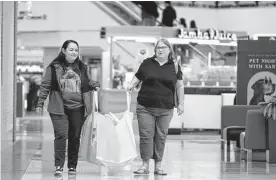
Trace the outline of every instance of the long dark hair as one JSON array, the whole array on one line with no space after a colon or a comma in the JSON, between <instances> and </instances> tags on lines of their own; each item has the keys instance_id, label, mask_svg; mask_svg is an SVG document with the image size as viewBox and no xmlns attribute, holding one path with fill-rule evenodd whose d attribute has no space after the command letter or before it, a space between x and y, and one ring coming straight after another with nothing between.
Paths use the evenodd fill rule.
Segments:
<instances>
[{"instance_id":1,"label":"long dark hair","mask_svg":"<svg viewBox=\"0 0 276 180\"><path fill-rule=\"evenodd\" d=\"M79 44L74 40L66 40L63 44L58 55L52 62L53 64L57 63L63 66L64 67L68 66L68 63L65 58L65 54L63 53L62 49L66 50L67 49L69 44L72 43L76 44L79 50ZM79 57L79 55L75 61L76 62L80 61Z\"/></svg>"},{"instance_id":2,"label":"long dark hair","mask_svg":"<svg viewBox=\"0 0 276 180\"><path fill-rule=\"evenodd\" d=\"M85 92L89 91L89 79L87 73L87 66L82 62L81 61L78 56L76 60L74 62L72 67L74 71L80 75L81 81L81 87L83 92ZM61 66L64 72L63 73L67 72L66 71L66 68L69 64L65 58L65 54L62 51L62 49L66 50L67 49L69 44L71 43L75 43L79 50L79 46L78 43L74 40L66 40L63 44L59 53L57 57L50 63L50 67L55 69L54 65L58 65ZM55 73L52 73L52 85L51 85L55 91L59 87Z\"/></svg>"},{"instance_id":3,"label":"long dark hair","mask_svg":"<svg viewBox=\"0 0 276 180\"><path fill-rule=\"evenodd\" d=\"M66 40L63 44L58 55L52 62L50 65L57 64L61 65L64 70L65 70L65 66L66 68L69 64L65 58L65 55L62 50L64 49L65 50L67 49L69 44L72 43L76 44L79 50L79 44L74 40ZM76 60L75 59L74 64L79 64L80 60L79 55ZM79 68L75 68L77 69L72 69L79 74L80 74L80 72ZM79 66L75 66L73 67L77 67Z\"/></svg>"}]
</instances>

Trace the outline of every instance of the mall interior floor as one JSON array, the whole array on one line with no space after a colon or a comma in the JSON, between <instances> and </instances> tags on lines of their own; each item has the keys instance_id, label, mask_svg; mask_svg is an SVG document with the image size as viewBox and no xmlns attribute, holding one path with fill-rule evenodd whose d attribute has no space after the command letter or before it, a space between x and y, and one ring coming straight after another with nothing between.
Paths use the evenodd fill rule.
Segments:
<instances>
[{"instance_id":1,"label":"mall interior floor","mask_svg":"<svg viewBox=\"0 0 276 180\"><path fill-rule=\"evenodd\" d=\"M71 180L109 180L113 179L124 180L132 180L130 179L144 180L217 180L221 179L226 180L245 180L250 179L255 180L276 179L276 165L270 165L264 162L256 162L248 163L239 160L239 152L233 149L224 156L223 152L220 148L220 137L218 134L212 135L187 134L177 135L169 135L164 155L163 166L168 174L167 176L157 176L153 174L153 161L150 166L151 175L138 176L133 174L133 171L137 169L141 164L141 158L135 159L133 163L128 166L121 168L115 168L101 167L85 162L80 158L76 176L68 176L68 171L65 167L62 178L55 178L53 172L54 172L53 131L52 124L47 113L43 116L27 116L19 120L17 127L17 142L2 151L1 176L2 180L53 180L58 179ZM138 145L138 137L137 122L135 119L134 124L134 129L136 136L136 140Z\"/></svg>"}]
</instances>

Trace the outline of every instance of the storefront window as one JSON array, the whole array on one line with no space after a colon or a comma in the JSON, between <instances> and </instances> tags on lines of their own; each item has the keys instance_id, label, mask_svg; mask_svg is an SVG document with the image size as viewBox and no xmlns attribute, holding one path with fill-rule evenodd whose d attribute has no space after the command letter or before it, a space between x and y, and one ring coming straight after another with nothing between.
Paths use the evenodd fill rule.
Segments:
<instances>
[{"instance_id":1,"label":"storefront window","mask_svg":"<svg viewBox=\"0 0 276 180\"><path fill-rule=\"evenodd\" d=\"M23 83L22 84L22 92L23 96L24 102L23 109L29 111L35 111L35 106L37 97L39 93L39 88L41 84L43 74L44 70L43 65L44 50L40 48L26 48L22 46L21 47L17 49L17 82Z\"/></svg>"},{"instance_id":2,"label":"storefront window","mask_svg":"<svg viewBox=\"0 0 276 180\"><path fill-rule=\"evenodd\" d=\"M112 83L112 88L117 89L125 89L132 79L139 67L143 60L153 55L154 53L154 43L135 42L127 41L117 41L113 43L112 50L112 71L111 75Z\"/></svg>"},{"instance_id":3,"label":"storefront window","mask_svg":"<svg viewBox=\"0 0 276 180\"><path fill-rule=\"evenodd\" d=\"M236 83L236 54L237 50L236 46L224 44L222 45L212 45L204 44L190 43L188 44L173 44L173 46L177 59L180 60L184 79L186 86L214 86L233 87ZM124 89L131 80L137 70L144 59L151 57L154 53L154 43L131 41L117 41L113 43L112 50L112 88L117 89Z\"/></svg>"},{"instance_id":4,"label":"storefront window","mask_svg":"<svg viewBox=\"0 0 276 180\"><path fill-rule=\"evenodd\" d=\"M175 44L174 47L177 59L181 61L182 66L182 70L185 82L187 85L208 86L233 86L236 81L236 46L215 45L197 44L189 43L191 44Z\"/></svg>"}]
</instances>

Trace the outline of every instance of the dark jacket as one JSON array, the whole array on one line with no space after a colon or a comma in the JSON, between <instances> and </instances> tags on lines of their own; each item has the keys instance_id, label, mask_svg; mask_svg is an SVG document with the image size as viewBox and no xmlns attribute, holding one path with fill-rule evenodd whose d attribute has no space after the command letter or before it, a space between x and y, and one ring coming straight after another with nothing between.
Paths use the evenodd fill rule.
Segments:
<instances>
[{"instance_id":1,"label":"dark jacket","mask_svg":"<svg viewBox=\"0 0 276 180\"><path fill-rule=\"evenodd\" d=\"M158 8L158 7L156 3L157 2L151 1L133 1L133 3L135 3L137 5L141 5L142 9L142 17L146 17L151 16L157 18L159 17Z\"/></svg>"},{"instance_id":2,"label":"dark jacket","mask_svg":"<svg viewBox=\"0 0 276 180\"><path fill-rule=\"evenodd\" d=\"M52 62L46 69L46 71L43 79L41 84L40 91L37 102L37 107L42 107L44 106L44 102L48 96L49 93L49 102L48 107L47 109L49 113L54 114L64 115L64 107L62 93L59 89L61 88L60 79L63 74L64 74L64 69L62 64L56 63L52 64ZM83 62L79 61L81 64L83 68L81 71L85 71L86 74L88 79L87 83L86 83L89 88L82 92L84 104L85 112L85 116L86 116L90 115L92 111L93 95L93 91L97 87L99 87L99 83L92 80L90 76L90 74L87 67ZM54 70L54 72L55 70L54 77L52 71Z\"/></svg>"},{"instance_id":3,"label":"dark jacket","mask_svg":"<svg viewBox=\"0 0 276 180\"><path fill-rule=\"evenodd\" d=\"M166 7L163 11L162 23L165 27L166 26L172 27L173 26L173 22L175 18L176 20L176 12L172 6L170 6Z\"/></svg>"}]
</instances>

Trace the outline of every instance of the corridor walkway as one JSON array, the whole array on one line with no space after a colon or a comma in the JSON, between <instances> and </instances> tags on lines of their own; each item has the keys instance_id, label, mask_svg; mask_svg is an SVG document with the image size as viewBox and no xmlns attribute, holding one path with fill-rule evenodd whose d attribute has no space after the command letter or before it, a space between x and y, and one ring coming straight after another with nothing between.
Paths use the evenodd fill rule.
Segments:
<instances>
[{"instance_id":1,"label":"corridor walkway","mask_svg":"<svg viewBox=\"0 0 276 180\"><path fill-rule=\"evenodd\" d=\"M141 163L141 159L137 158L132 164L123 168L115 168L99 167L88 163L80 159L77 171L77 175L73 177L68 177L67 168L64 169L63 180L116 180L133 180L131 179L143 180L217 180L221 179L226 180L245 180L250 179L255 180L276 179L276 165L268 165L263 162L246 163L239 161L239 153L232 150L228 157L228 161L225 162L220 149L220 136L216 134L202 135L186 133L182 135L170 135L167 142L164 160L164 169L168 172L168 176L154 176L152 172L149 176L135 176L132 172L138 168ZM34 116L28 116L19 121L17 135L18 141L12 146L6 149L2 153L2 157L1 174L2 180L55 180L54 173L53 146L53 130L51 122L47 114L42 117ZM137 123L138 122L134 121L134 129L136 136L137 143L138 145ZM153 170L153 161L151 164L151 173Z\"/></svg>"}]
</instances>

